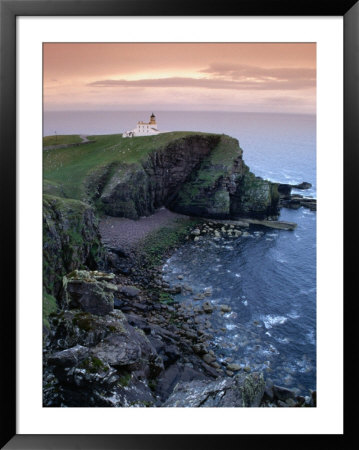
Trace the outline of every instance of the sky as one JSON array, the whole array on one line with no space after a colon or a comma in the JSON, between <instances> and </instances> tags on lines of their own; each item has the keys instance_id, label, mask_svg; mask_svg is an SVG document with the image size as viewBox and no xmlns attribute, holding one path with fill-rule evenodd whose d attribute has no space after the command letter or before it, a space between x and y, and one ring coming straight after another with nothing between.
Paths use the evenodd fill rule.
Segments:
<instances>
[{"instance_id":1,"label":"sky","mask_svg":"<svg viewBox=\"0 0 359 450\"><path fill-rule=\"evenodd\" d=\"M158 111L229 111L315 114L316 106L316 43L164 43L45 43L43 49L43 95L45 111L153 110Z\"/></svg>"}]
</instances>

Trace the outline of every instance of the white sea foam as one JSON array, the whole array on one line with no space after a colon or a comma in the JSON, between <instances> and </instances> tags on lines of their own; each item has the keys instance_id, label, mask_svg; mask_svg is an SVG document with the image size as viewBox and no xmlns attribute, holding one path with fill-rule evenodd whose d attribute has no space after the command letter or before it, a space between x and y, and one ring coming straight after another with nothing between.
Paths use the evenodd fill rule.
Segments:
<instances>
[{"instance_id":1,"label":"white sea foam","mask_svg":"<svg viewBox=\"0 0 359 450\"><path fill-rule=\"evenodd\" d=\"M229 313L227 313L223 315L224 318L229 319L229 318L233 319L237 318L238 314L236 312L232 311Z\"/></svg>"},{"instance_id":2,"label":"white sea foam","mask_svg":"<svg viewBox=\"0 0 359 450\"><path fill-rule=\"evenodd\" d=\"M286 337L275 337L275 340L280 343L283 344L287 344L289 343L289 339Z\"/></svg>"},{"instance_id":3,"label":"white sea foam","mask_svg":"<svg viewBox=\"0 0 359 450\"><path fill-rule=\"evenodd\" d=\"M276 315L268 314L270 315L262 316L260 317L264 324L266 329L269 329L273 327L274 326L284 324L288 319L287 317L281 316L274 316Z\"/></svg>"},{"instance_id":4,"label":"white sea foam","mask_svg":"<svg viewBox=\"0 0 359 450\"><path fill-rule=\"evenodd\" d=\"M281 353L271 344L269 345L269 349L272 354L276 354L277 355Z\"/></svg>"}]
</instances>

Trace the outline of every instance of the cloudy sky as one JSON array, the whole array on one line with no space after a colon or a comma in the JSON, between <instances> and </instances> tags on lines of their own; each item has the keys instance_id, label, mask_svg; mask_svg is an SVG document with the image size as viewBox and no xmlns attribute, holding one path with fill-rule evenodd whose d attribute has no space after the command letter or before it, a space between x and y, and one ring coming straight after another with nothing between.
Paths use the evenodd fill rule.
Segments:
<instances>
[{"instance_id":1,"label":"cloudy sky","mask_svg":"<svg viewBox=\"0 0 359 450\"><path fill-rule=\"evenodd\" d=\"M189 44L183 43L155 44L150 43L128 44L56 44L44 44L44 107L45 111L58 110L131 110L233 111L315 113L316 95L316 45L311 43L295 44L250 43L238 44Z\"/></svg>"}]
</instances>

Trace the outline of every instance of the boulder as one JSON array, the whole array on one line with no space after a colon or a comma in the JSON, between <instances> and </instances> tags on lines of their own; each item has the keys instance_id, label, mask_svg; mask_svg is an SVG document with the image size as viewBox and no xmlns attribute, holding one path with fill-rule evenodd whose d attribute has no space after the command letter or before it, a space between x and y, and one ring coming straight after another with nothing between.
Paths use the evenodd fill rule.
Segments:
<instances>
[{"instance_id":1,"label":"boulder","mask_svg":"<svg viewBox=\"0 0 359 450\"><path fill-rule=\"evenodd\" d=\"M207 301L203 303L202 308L204 312L208 314L212 313L214 309L211 303L212 302Z\"/></svg>"},{"instance_id":2,"label":"boulder","mask_svg":"<svg viewBox=\"0 0 359 450\"><path fill-rule=\"evenodd\" d=\"M221 309L222 312L226 313L231 312L231 307L228 305L221 305L220 309Z\"/></svg>"},{"instance_id":3,"label":"boulder","mask_svg":"<svg viewBox=\"0 0 359 450\"><path fill-rule=\"evenodd\" d=\"M241 366L239 364L231 363L227 365L227 369L232 372L236 372L240 370L241 368Z\"/></svg>"},{"instance_id":4,"label":"boulder","mask_svg":"<svg viewBox=\"0 0 359 450\"><path fill-rule=\"evenodd\" d=\"M215 362L216 358L212 355L208 353L207 353L203 355L202 358L207 364L211 364L211 363Z\"/></svg>"},{"instance_id":5,"label":"boulder","mask_svg":"<svg viewBox=\"0 0 359 450\"><path fill-rule=\"evenodd\" d=\"M119 285L117 288L120 293L129 298L134 298L136 297L140 294L141 290L133 286L125 286Z\"/></svg>"},{"instance_id":6,"label":"boulder","mask_svg":"<svg viewBox=\"0 0 359 450\"><path fill-rule=\"evenodd\" d=\"M140 360L141 354L141 348L137 342L131 342L126 335L112 334L107 337L104 341L99 343L96 347L92 349L92 354L96 357L101 359L113 366L131 366Z\"/></svg>"},{"instance_id":7,"label":"boulder","mask_svg":"<svg viewBox=\"0 0 359 450\"><path fill-rule=\"evenodd\" d=\"M193 381L185 383L178 383L175 388L172 394L163 405L165 407L258 407L262 399L265 385L263 375L258 373L254 373L249 375L242 374L231 378L220 378L214 381L203 380Z\"/></svg>"},{"instance_id":8,"label":"boulder","mask_svg":"<svg viewBox=\"0 0 359 450\"><path fill-rule=\"evenodd\" d=\"M57 325L53 336L54 342L53 347L57 350L65 350L79 344L86 347L92 347L96 345L111 333L121 333L125 331L127 326L127 321L122 311L114 310L109 314L104 316L95 315L85 312L77 310L69 310L67 311L60 311L57 315L53 317L53 323Z\"/></svg>"},{"instance_id":9,"label":"boulder","mask_svg":"<svg viewBox=\"0 0 359 450\"><path fill-rule=\"evenodd\" d=\"M56 366L65 367L72 367L77 365L81 361L87 357L89 353L89 348L79 345L74 346L74 347L54 353L48 359L48 363Z\"/></svg>"},{"instance_id":10,"label":"boulder","mask_svg":"<svg viewBox=\"0 0 359 450\"><path fill-rule=\"evenodd\" d=\"M126 322L124 332L110 334L90 351L93 356L118 369L123 368L134 370L143 370L149 376L157 376L164 368L163 360L158 354L153 346L142 331L131 326Z\"/></svg>"},{"instance_id":11,"label":"boulder","mask_svg":"<svg viewBox=\"0 0 359 450\"><path fill-rule=\"evenodd\" d=\"M99 388L104 389L109 389L117 383L119 378L115 369L111 368L100 360L97 360L90 357L82 362L80 366L72 367L68 370L59 369L55 371L56 375L63 385L73 388L74 389L86 389L87 395L93 390Z\"/></svg>"},{"instance_id":12,"label":"boulder","mask_svg":"<svg viewBox=\"0 0 359 450\"><path fill-rule=\"evenodd\" d=\"M181 364L174 364L169 367L157 380L156 393L162 401L166 400L170 395L177 384L180 383L189 382L189 381L202 379L204 378L204 374L190 367L185 366Z\"/></svg>"},{"instance_id":13,"label":"boulder","mask_svg":"<svg viewBox=\"0 0 359 450\"><path fill-rule=\"evenodd\" d=\"M209 352L208 351L207 347L202 343L196 343L198 344L194 344L192 348L195 353L199 355L204 355Z\"/></svg>"},{"instance_id":14,"label":"boulder","mask_svg":"<svg viewBox=\"0 0 359 450\"><path fill-rule=\"evenodd\" d=\"M294 391L284 387L276 385L272 385L274 386L272 388L274 397L284 402L288 399L290 398L294 399L296 397L296 393Z\"/></svg>"},{"instance_id":15,"label":"boulder","mask_svg":"<svg viewBox=\"0 0 359 450\"><path fill-rule=\"evenodd\" d=\"M63 296L65 307L72 309L80 309L91 314L102 315L109 314L114 308L114 294L117 290L116 286L108 281L113 281L114 275L95 271L76 270L63 277Z\"/></svg>"}]
</instances>

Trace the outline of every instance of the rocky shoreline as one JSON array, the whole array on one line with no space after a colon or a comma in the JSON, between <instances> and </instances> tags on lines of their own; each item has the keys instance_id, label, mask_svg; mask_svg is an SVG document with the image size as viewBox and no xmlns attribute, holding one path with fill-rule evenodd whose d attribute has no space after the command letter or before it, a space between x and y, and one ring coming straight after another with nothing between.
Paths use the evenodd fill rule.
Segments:
<instances>
[{"instance_id":1,"label":"rocky shoreline","mask_svg":"<svg viewBox=\"0 0 359 450\"><path fill-rule=\"evenodd\" d=\"M269 380L265 380L262 373L252 372L250 367L240 367L229 360L219 361L209 345L215 331L211 323L212 306L210 300L211 290L198 294L204 300L201 308L181 304L175 301L175 296L184 290L191 296L191 287L179 284L171 288L162 278L161 265L176 247L167 247L161 254L162 262L156 265L151 259L150 246L142 241L133 248L107 247L106 272L76 270L64 277L62 295L62 309L50 315L50 331L46 334L44 349L44 406L173 407L292 407L315 406L315 392L305 397L297 395L296 391L275 385ZM179 245L190 238L196 241L210 235L215 239L225 236L234 238L249 235L249 223L239 225L197 220L174 244ZM161 236L160 232L152 238L151 245ZM221 304L221 312L225 313L229 307Z\"/></svg>"}]
</instances>

